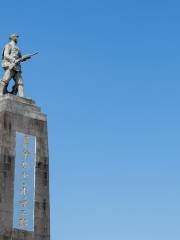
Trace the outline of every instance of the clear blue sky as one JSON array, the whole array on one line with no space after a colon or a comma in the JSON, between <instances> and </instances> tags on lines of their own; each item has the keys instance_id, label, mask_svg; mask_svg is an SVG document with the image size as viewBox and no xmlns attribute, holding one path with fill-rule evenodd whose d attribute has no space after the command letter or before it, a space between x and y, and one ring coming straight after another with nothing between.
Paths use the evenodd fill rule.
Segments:
<instances>
[{"instance_id":1,"label":"clear blue sky","mask_svg":"<svg viewBox=\"0 0 180 240\"><path fill-rule=\"evenodd\" d=\"M137 0L93 0L89 1L77 0L14 1L1 1L1 11L0 48L6 43L9 33L18 32L21 36L19 45L24 53L40 50L40 55L23 64L26 95L32 97L48 116L51 177L51 218L52 240L179 240L180 236L180 27L180 2L176 0L153 0L149 1Z\"/></svg>"}]
</instances>

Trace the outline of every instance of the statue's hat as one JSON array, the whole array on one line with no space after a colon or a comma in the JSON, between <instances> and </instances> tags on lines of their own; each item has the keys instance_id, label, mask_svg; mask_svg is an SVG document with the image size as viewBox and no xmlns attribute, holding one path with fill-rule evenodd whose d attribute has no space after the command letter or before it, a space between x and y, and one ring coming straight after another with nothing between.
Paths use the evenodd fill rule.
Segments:
<instances>
[{"instance_id":1,"label":"statue's hat","mask_svg":"<svg viewBox=\"0 0 180 240\"><path fill-rule=\"evenodd\" d=\"M19 35L15 33L14 33L10 35L9 39L12 40L14 38L19 38Z\"/></svg>"}]
</instances>

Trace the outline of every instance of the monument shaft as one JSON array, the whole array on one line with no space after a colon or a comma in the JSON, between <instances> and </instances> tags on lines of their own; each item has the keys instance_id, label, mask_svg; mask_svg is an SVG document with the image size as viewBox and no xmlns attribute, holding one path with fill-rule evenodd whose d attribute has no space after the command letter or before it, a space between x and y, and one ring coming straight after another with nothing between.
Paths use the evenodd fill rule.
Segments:
<instances>
[{"instance_id":1,"label":"monument shaft","mask_svg":"<svg viewBox=\"0 0 180 240\"><path fill-rule=\"evenodd\" d=\"M0 240L50 240L50 218L49 195L49 167L48 144L47 121L46 115L42 113L39 107L31 100L18 97L14 95L7 94L0 97ZM14 210L13 203L16 190L14 186L15 177L15 163L17 156L17 142L16 136L17 132L27 135L34 136L36 140L35 149L35 181L34 206L34 231L28 231L20 228L14 228L13 223Z\"/></svg>"}]
</instances>

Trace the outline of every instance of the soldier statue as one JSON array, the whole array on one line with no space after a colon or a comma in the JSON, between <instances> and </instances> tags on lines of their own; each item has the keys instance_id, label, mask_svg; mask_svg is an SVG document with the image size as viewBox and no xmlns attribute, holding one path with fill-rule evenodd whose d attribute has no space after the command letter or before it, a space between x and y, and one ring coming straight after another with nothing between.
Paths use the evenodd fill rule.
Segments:
<instances>
[{"instance_id":1,"label":"soldier statue","mask_svg":"<svg viewBox=\"0 0 180 240\"><path fill-rule=\"evenodd\" d=\"M38 53L33 54L29 54L24 56L21 55L21 52L17 45L19 36L17 34L13 34L9 37L10 41L8 44L6 44L3 50L2 57L2 68L3 68L5 72L3 77L0 83L0 95L7 94L5 93L10 93L15 95L18 93L20 97L24 97L24 86L22 76L21 66L20 63L29 59L34 55ZM8 91L8 85L11 79L13 79L15 83L13 87L11 92Z\"/></svg>"}]
</instances>

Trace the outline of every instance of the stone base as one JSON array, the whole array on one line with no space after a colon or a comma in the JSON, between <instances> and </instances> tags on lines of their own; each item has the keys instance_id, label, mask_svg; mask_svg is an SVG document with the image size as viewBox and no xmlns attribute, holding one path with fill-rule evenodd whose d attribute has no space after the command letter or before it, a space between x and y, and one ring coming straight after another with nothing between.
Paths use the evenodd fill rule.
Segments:
<instances>
[{"instance_id":1,"label":"stone base","mask_svg":"<svg viewBox=\"0 0 180 240\"><path fill-rule=\"evenodd\" d=\"M50 220L49 197L49 167L48 144L47 121L46 115L42 113L40 107L38 107L32 99L22 98L9 94L0 96L0 240L50 240ZM35 172L36 176L35 187L35 205L34 228L34 232L30 232L16 229L13 229L13 206L14 184L15 161L16 149L16 132L23 132L21 133L32 135L36 137L36 165Z\"/></svg>"}]
</instances>

